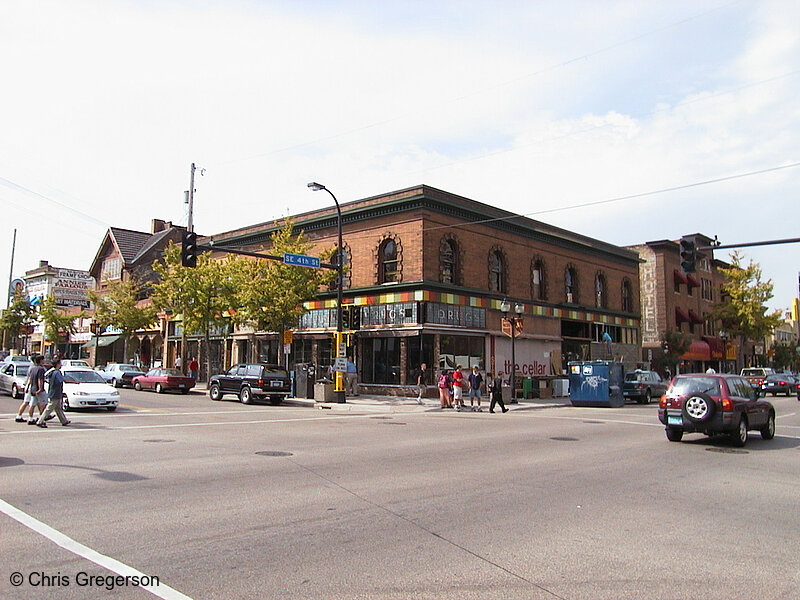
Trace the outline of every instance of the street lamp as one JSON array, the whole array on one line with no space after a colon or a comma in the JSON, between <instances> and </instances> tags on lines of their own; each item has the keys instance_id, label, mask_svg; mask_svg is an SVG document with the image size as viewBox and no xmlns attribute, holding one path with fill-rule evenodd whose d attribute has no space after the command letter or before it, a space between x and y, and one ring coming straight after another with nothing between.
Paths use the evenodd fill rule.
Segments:
<instances>
[{"instance_id":1,"label":"street lamp","mask_svg":"<svg viewBox=\"0 0 800 600\"><path fill-rule=\"evenodd\" d=\"M719 330L719 336L722 341L722 347L723 345L722 354L723 354L722 371L723 373L727 372L727 344L729 337L729 333L725 330Z\"/></svg>"},{"instance_id":2,"label":"street lamp","mask_svg":"<svg viewBox=\"0 0 800 600\"><path fill-rule=\"evenodd\" d=\"M511 309L510 302L505 298L500 305L500 309L503 315L503 319L507 321L511 327L511 360L512 364L511 371L511 398L510 403L516 403L516 369L515 346L516 330L517 324L522 322L522 315L524 311L524 307L520 302L515 303L514 308L515 316L509 316Z\"/></svg>"},{"instance_id":3,"label":"street lamp","mask_svg":"<svg viewBox=\"0 0 800 600\"><path fill-rule=\"evenodd\" d=\"M314 191L324 190L333 198L337 212L337 232L338 236L337 249L337 332L335 337L337 357L342 357L343 323L343 256L342 225L342 218L340 206L334 194L323 185L316 182L307 183L307 187ZM335 377L335 384L334 391L336 395L335 403L346 403L343 376L341 372L337 371Z\"/></svg>"}]
</instances>

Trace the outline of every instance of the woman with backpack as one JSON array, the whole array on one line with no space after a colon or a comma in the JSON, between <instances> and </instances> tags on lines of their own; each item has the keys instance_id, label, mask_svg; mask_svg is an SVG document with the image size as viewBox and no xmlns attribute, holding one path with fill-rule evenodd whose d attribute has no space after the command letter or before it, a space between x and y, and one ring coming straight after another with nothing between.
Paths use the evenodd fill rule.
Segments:
<instances>
[{"instance_id":1,"label":"woman with backpack","mask_svg":"<svg viewBox=\"0 0 800 600\"><path fill-rule=\"evenodd\" d=\"M451 379L446 369L442 371L437 384L440 400L440 408L452 408L451 389Z\"/></svg>"}]
</instances>

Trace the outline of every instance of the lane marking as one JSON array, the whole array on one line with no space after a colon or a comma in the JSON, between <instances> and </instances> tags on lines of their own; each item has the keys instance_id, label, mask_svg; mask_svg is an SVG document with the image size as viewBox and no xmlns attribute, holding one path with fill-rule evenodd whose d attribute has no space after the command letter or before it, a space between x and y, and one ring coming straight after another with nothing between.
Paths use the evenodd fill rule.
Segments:
<instances>
[{"instance_id":1,"label":"lane marking","mask_svg":"<svg viewBox=\"0 0 800 600\"><path fill-rule=\"evenodd\" d=\"M0 511L21 524L53 542L62 548L119 575L124 576L136 577L140 579L145 578L149 581L153 578L115 559L97 552L33 517L1 499L0 500ZM137 586L164 600L192 600L190 597L160 582L160 577L158 585L141 585Z\"/></svg>"},{"instance_id":2,"label":"lane marking","mask_svg":"<svg viewBox=\"0 0 800 600\"><path fill-rule=\"evenodd\" d=\"M288 423L310 421L317 421L368 418L373 415L368 414L361 415L351 415L316 417L287 419L250 420L246 421L206 422L145 425L117 426L92 427L84 428L68 428L59 427L58 430L64 433L71 432L76 433L83 432L133 430L141 430L163 428L199 427L214 426L237 425ZM29 433L29 430L0 432L0 435L19 435ZM55 429L54 425L48 429Z\"/></svg>"}]
</instances>

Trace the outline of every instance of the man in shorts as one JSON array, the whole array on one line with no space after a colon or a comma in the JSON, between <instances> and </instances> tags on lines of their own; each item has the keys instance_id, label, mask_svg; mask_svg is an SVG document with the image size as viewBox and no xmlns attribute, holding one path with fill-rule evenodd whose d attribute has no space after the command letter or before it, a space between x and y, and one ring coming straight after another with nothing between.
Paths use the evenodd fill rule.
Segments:
<instances>
[{"instance_id":1,"label":"man in shorts","mask_svg":"<svg viewBox=\"0 0 800 600\"><path fill-rule=\"evenodd\" d=\"M47 403L47 393L45 389L45 369L41 364L44 357L41 355L36 355L32 358L33 363L28 372L25 388L26 393L25 396L29 405L28 416L28 425L36 425L37 421L34 417L34 411L38 406L40 418ZM22 420L18 414L17 422Z\"/></svg>"},{"instance_id":2,"label":"man in shorts","mask_svg":"<svg viewBox=\"0 0 800 600\"><path fill-rule=\"evenodd\" d=\"M466 381L461 370L463 365L458 364L452 375L453 383L453 402L455 410L459 411L464 407L463 398L463 389L467 382Z\"/></svg>"},{"instance_id":3,"label":"man in shorts","mask_svg":"<svg viewBox=\"0 0 800 600\"><path fill-rule=\"evenodd\" d=\"M471 409L475 412L482 412L481 402L483 379L482 375L480 373L478 366L474 366L468 377L469 385L469 396ZM477 407L473 405L475 400L477 400Z\"/></svg>"}]
</instances>

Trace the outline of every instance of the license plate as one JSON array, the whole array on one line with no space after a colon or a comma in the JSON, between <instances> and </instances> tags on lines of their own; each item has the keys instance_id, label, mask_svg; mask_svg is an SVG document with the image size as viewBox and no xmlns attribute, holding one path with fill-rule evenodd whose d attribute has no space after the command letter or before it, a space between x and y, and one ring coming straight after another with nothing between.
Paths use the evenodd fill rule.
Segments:
<instances>
[{"instance_id":1,"label":"license plate","mask_svg":"<svg viewBox=\"0 0 800 600\"><path fill-rule=\"evenodd\" d=\"M678 416L668 416L668 425L682 425L682 417Z\"/></svg>"},{"instance_id":2,"label":"license plate","mask_svg":"<svg viewBox=\"0 0 800 600\"><path fill-rule=\"evenodd\" d=\"M273 380L271 383L271 386L274 387L282 387L282 382L277 380Z\"/></svg>"},{"instance_id":3,"label":"license plate","mask_svg":"<svg viewBox=\"0 0 800 600\"><path fill-rule=\"evenodd\" d=\"M183 384L179 384L178 386L179 388L183 388L186 386Z\"/></svg>"},{"instance_id":4,"label":"license plate","mask_svg":"<svg viewBox=\"0 0 800 600\"><path fill-rule=\"evenodd\" d=\"M95 401L97 405L104 404L106 403L106 400L104 399L98 399Z\"/></svg>"}]
</instances>

